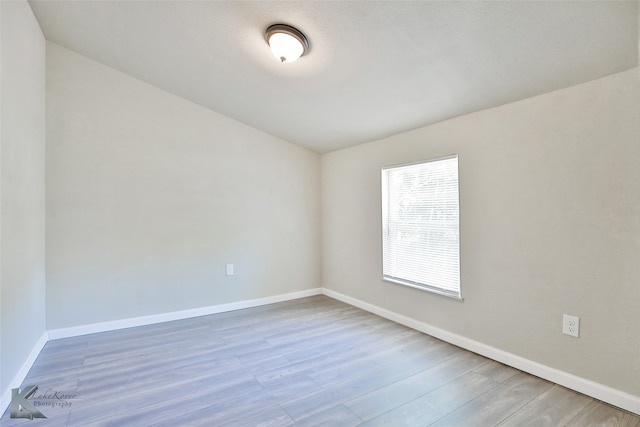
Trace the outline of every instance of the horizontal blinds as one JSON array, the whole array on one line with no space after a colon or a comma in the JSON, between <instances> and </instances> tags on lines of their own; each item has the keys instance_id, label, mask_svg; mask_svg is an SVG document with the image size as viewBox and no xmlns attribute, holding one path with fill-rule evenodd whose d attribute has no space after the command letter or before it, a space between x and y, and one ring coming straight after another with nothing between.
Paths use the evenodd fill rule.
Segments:
<instances>
[{"instance_id":1,"label":"horizontal blinds","mask_svg":"<svg viewBox=\"0 0 640 427\"><path fill-rule=\"evenodd\" d=\"M428 288L455 296L460 296L459 269L459 214L458 161L457 157L453 157L429 162L383 169L382 173L383 193L383 273L386 278Z\"/></svg>"}]
</instances>

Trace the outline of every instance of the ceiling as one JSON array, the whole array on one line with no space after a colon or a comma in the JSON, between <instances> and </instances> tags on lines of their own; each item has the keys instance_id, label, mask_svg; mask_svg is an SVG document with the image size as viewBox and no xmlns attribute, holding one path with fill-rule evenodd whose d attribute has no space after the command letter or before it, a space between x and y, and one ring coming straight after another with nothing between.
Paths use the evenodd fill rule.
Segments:
<instances>
[{"instance_id":1,"label":"ceiling","mask_svg":"<svg viewBox=\"0 0 640 427\"><path fill-rule=\"evenodd\" d=\"M355 145L465 114L585 82L638 66L638 1L470 2L398 1L78 1L29 0L46 39L148 83L268 133L320 153ZM275 22L296 26L310 39L310 52L296 62L281 64L273 57L264 39L264 29Z\"/></svg>"}]
</instances>

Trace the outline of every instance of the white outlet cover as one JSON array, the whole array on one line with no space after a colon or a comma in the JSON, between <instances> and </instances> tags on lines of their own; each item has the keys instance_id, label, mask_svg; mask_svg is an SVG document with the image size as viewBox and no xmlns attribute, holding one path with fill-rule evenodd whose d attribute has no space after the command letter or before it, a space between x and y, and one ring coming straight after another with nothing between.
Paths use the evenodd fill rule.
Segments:
<instances>
[{"instance_id":1,"label":"white outlet cover","mask_svg":"<svg viewBox=\"0 0 640 427\"><path fill-rule=\"evenodd\" d=\"M226 274L227 276L231 276L234 275L234 264L226 264Z\"/></svg>"},{"instance_id":2,"label":"white outlet cover","mask_svg":"<svg viewBox=\"0 0 640 427\"><path fill-rule=\"evenodd\" d=\"M579 337L580 321L579 317L574 316L565 314L563 316L563 328L562 330L563 334L571 336L578 338Z\"/></svg>"}]
</instances>

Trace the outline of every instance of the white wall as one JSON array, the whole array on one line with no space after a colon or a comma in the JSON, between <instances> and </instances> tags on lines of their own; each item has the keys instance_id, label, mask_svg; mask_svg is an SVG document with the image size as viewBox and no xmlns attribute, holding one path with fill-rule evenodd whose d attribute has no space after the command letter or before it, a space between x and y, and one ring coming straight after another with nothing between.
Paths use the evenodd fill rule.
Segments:
<instances>
[{"instance_id":1,"label":"white wall","mask_svg":"<svg viewBox=\"0 0 640 427\"><path fill-rule=\"evenodd\" d=\"M139 81L54 44L47 43L47 328L53 329L189 309L270 296L320 287L320 156L263 133ZM225 263L235 263L235 276L225 277Z\"/></svg>"},{"instance_id":2,"label":"white wall","mask_svg":"<svg viewBox=\"0 0 640 427\"><path fill-rule=\"evenodd\" d=\"M1 109L0 172L1 182L0 205L0 247L0 395L9 388L45 331L45 200L44 168L45 146L45 43L43 35L26 1L1 1L0 5L1 25Z\"/></svg>"},{"instance_id":3,"label":"white wall","mask_svg":"<svg viewBox=\"0 0 640 427\"><path fill-rule=\"evenodd\" d=\"M640 284L640 72L636 69L610 77L500 107L465 116L353 148L322 156L323 252L323 285L328 289L525 358L640 397ZM454 154L459 154L461 229L461 284L464 302L381 281L380 167ZM581 337L577 339L561 335L561 320L563 312L581 317Z\"/></svg>"}]
</instances>

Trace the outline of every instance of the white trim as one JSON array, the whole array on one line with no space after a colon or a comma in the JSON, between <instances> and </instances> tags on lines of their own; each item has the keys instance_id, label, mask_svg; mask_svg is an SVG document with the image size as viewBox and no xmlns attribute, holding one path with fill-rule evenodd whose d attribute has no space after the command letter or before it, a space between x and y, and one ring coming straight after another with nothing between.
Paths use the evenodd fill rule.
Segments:
<instances>
[{"instance_id":1,"label":"white trim","mask_svg":"<svg viewBox=\"0 0 640 427\"><path fill-rule=\"evenodd\" d=\"M584 378L567 373L459 335L444 330L397 313L326 288L316 288L308 290L262 298L168 313L52 330L43 334L36 344L0 400L0 415L9 407L11 396L11 388L19 388L45 344L50 340L164 322L189 318L259 306L322 294L349 304L425 333L455 345L574 390L636 414L640 415L640 396L633 395Z\"/></svg>"},{"instance_id":2,"label":"white trim","mask_svg":"<svg viewBox=\"0 0 640 427\"><path fill-rule=\"evenodd\" d=\"M464 299L461 294L460 289L458 289L458 293L454 294L446 291L442 288L426 285L420 284L417 282L413 282L390 276L383 276L381 280L391 283L409 287L434 294L453 299L459 301L463 301Z\"/></svg>"},{"instance_id":3,"label":"white trim","mask_svg":"<svg viewBox=\"0 0 640 427\"><path fill-rule=\"evenodd\" d=\"M11 401L11 390L15 388L19 388L26 377L34 362L49 339L48 333L45 331L35 345L27 358L13 379L8 388L2 395L0 402L0 417L5 412Z\"/></svg>"},{"instance_id":4,"label":"white trim","mask_svg":"<svg viewBox=\"0 0 640 427\"><path fill-rule=\"evenodd\" d=\"M0 399L0 416L5 412L11 401L11 389L20 387L42 349L49 340L79 336L93 333L109 331L170 321L183 319L265 305L322 294L322 288L314 288L307 290L261 298L180 311L98 323L66 328L55 329L44 333L36 344L9 386Z\"/></svg>"},{"instance_id":5,"label":"white trim","mask_svg":"<svg viewBox=\"0 0 640 427\"><path fill-rule=\"evenodd\" d=\"M384 170L417 165L424 164L438 161L447 160L454 158L459 158L459 156L456 152L456 154L445 155L443 156L421 160L398 164L383 166L382 165L381 170L385 171Z\"/></svg>"},{"instance_id":6,"label":"white trim","mask_svg":"<svg viewBox=\"0 0 640 427\"><path fill-rule=\"evenodd\" d=\"M536 362L442 329L366 302L357 299L323 287L321 292L325 295L417 330L447 342L539 377L592 397L631 412L640 415L640 396L633 395L610 387Z\"/></svg>"},{"instance_id":7,"label":"white trim","mask_svg":"<svg viewBox=\"0 0 640 427\"><path fill-rule=\"evenodd\" d=\"M249 300L241 301L218 305L152 315L110 321L77 326L50 330L49 333L49 340L57 339L128 328L190 318L253 307L281 302L316 295L320 295L322 292L321 288L313 288L313 289Z\"/></svg>"}]
</instances>

